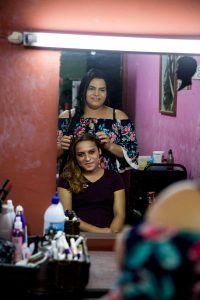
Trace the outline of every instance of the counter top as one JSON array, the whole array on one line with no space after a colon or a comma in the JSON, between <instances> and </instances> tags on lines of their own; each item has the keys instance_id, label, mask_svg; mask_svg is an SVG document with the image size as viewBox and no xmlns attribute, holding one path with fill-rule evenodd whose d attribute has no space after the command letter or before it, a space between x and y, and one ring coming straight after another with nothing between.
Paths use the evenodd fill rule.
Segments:
<instances>
[{"instance_id":1,"label":"counter top","mask_svg":"<svg viewBox=\"0 0 200 300\"><path fill-rule=\"evenodd\" d=\"M81 232L81 235L83 235L86 237L87 241L87 246L89 251L113 251L115 243L116 235L115 233L95 233Z\"/></svg>"}]
</instances>

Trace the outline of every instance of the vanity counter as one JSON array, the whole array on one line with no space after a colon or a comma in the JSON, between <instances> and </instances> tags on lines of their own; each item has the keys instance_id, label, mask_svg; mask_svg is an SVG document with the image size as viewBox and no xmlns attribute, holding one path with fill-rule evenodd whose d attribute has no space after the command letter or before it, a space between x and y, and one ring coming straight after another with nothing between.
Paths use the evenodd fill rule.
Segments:
<instances>
[{"instance_id":1,"label":"vanity counter","mask_svg":"<svg viewBox=\"0 0 200 300\"><path fill-rule=\"evenodd\" d=\"M87 246L89 251L113 251L115 243L116 235L115 233L95 233L81 232L80 234L85 236L87 240Z\"/></svg>"}]
</instances>

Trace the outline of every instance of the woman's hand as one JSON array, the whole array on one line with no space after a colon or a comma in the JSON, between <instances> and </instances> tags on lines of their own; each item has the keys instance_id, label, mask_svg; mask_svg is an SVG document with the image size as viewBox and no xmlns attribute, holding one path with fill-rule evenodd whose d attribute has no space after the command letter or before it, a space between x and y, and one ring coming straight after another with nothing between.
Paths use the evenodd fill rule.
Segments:
<instances>
[{"instance_id":1,"label":"woman's hand","mask_svg":"<svg viewBox=\"0 0 200 300\"><path fill-rule=\"evenodd\" d=\"M110 233L112 232L110 228L105 227L103 228L95 226L84 221L83 222L80 218L80 230L85 232L100 233Z\"/></svg>"},{"instance_id":2,"label":"woman's hand","mask_svg":"<svg viewBox=\"0 0 200 300\"><path fill-rule=\"evenodd\" d=\"M122 158L124 156L123 153L122 147L116 144L111 141L109 136L105 133L102 131L100 131L96 133L97 137L99 138L100 142L105 150L106 150L113 154L117 157Z\"/></svg>"},{"instance_id":3,"label":"woman's hand","mask_svg":"<svg viewBox=\"0 0 200 300\"><path fill-rule=\"evenodd\" d=\"M74 136L70 135L70 136L65 135L61 138L60 142L61 148L64 150L68 150L71 144L72 138Z\"/></svg>"},{"instance_id":4,"label":"woman's hand","mask_svg":"<svg viewBox=\"0 0 200 300\"><path fill-rule=\"evenodd\" d=\"M111 229L106 227L101 229L102 231L100 232L105 233L112 233Z\"/></svg>"},{"instance_id":5,"label":"woman's hand","mask_svg":"<svg viewBox=\"0 0 200 300\"><path fill-rule=\"evenodd\" d=\"M99 139L101 144L102 144L104 149L109 151L112 145L112 141L111 143L109 136L102 131L100 131L95 134L97 135Z\"/></svg>"}]
</instances>

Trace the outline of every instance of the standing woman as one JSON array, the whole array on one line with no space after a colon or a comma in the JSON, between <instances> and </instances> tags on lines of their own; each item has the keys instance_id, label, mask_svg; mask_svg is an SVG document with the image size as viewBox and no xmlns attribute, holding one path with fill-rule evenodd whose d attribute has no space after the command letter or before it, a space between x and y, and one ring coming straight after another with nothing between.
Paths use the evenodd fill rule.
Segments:
<instances>
[{"instance_id":1,"label":"standing woman","mask_svg":"<svg viewBox=\"0 0 200 300\"><path fill-rule=\"evenodd\" d=\"M88 132L98 137L103 149L102 153L101 166L104 169L113 170L121 173L130 168L138 169L137 160L138 155L137 150L137 143L134 126L123 111L112 108L108 106L108 94L106 78L102 71L95 69L90 69L81 82L77 99L77 107L69 111L68 110L61 113L59 117L59 129L58 134L59 138L57 143L58 157L62 157L62 162L60 172L61 173L67 160L67 154L66 152L69 148L73 137L78 135L84 132Z\"/></svg>"}]
</instances>

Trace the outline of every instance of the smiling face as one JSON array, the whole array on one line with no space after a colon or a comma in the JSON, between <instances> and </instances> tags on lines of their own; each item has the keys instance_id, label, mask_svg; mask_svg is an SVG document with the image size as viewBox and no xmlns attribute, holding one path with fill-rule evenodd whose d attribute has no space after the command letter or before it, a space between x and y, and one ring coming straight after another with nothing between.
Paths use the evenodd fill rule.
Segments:
<instances>
[{"instance_id":1,"label":"smiling face","mask_svg":"<svg viewBox=\"0 0 200 300\"><path fill-rule=\"evenodd\" d=\"M106 84L104 79L95 78L91 80L87 89L86 95L86 99L85 103L89 108L96 109L100 108L105 102L107 95L107 91Z\"/></svg>"},{"instance_id":2,"label":"smiling face","mask_svg":"<svg viewBox=\"0 0 200 300\"><path fill-rule=\"evenodd\" d=\"M101 153L101 150L99 149L94 141L81 141L76 144L75 153L77 162L80 167L84 170L88 172L92 172L97 170L98 168L99 170L99 161Z\"/></svg>"}]
</instances>

